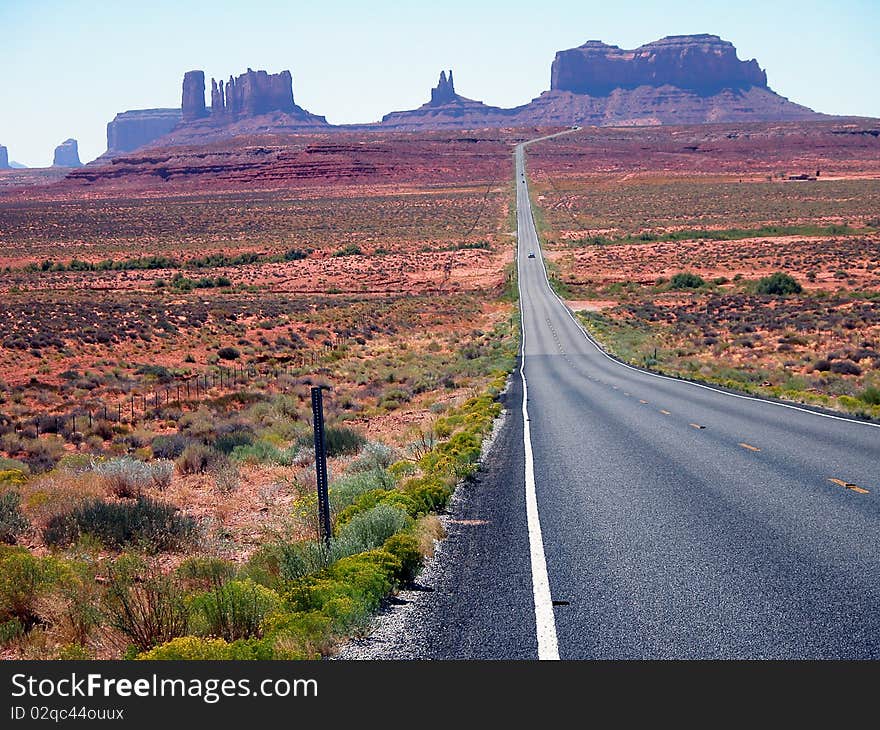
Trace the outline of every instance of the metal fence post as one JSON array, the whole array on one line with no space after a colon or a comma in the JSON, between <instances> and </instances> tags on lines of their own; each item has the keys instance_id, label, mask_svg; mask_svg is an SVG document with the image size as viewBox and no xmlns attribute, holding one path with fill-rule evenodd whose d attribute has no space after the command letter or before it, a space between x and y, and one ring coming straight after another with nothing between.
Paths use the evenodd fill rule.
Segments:
<instances>
[{"instance_id":1,"label":"metal fence post","mask_svg":"<svg viewBox=\"0 0 880 730\"><path fill-rule=\"evenodd\" d=\"M319 527L320 537L328 547L332 536L330 516L326 454L326 446L323 411L323 389L329 389L325 386L311 387L311 396L313 419L315 455L317 486Z\"/></svg>"}]
</instances>

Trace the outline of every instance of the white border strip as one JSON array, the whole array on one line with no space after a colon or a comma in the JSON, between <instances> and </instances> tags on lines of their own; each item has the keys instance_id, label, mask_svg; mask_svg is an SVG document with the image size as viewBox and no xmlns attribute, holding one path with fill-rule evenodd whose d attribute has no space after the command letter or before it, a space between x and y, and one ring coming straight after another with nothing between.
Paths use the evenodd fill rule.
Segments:
<instances>
[{"instance_id":1,"label":"white border strip","mask_svg":"<svg viewBox=\"0 0 880 730\"><path fill-rule=\"evenodd\" d=\"M743 394L735 393L719 389L712 386L692 381L668 376L642 369L629 364L613 357L603 349L601 345L595 340L575 318L570 309L556 292L550 287L551 292L557 298L567 314L576 325L585 339L605 357L616 364L638 373L680 384L705 389L721 395L789 409L819 417L846 422L852 424L876 428L880 428L880 423L858 420L853 418L824 413L795 405ZM544 272L546 280L547 276L545 267Z\"/></svg>"},{"instance_id":2,"label":"white border strip","mask_svg":"<svg viewBox=\"0 0 880 730\"><path fill-rule=\"evenodd\" d=\"M534 471L534 464L527 402L528 398L528 387L524 372L525 360L525 330L521 323L522 341L520 372L523 387L522 400L523 432L525 463L525 492L530 554L539 660L559 660L559 655L554 613L545 556L537 501ZM520 293L520 311L522 319L522 297Z\"/></svg>"},{"instance_id":3,"label":"white border strip","mask_svg":"<svg viewBox=\"0 0 880 730\"><path fill-rule=\"evenodd\" d=\"M516 254L520 313L521 319L521 361L519 370L523 388L522 399L523 435L525 463L525 493L531 567L539 660L560 660L559 654L554 612L551 595L537 501L528 407L528 386L524 371L526 355L526 336L524 322L523 299L521 287L522 278L519 274L520 248L519 236L517 236L517 247ZM515 168L515 174L521 172ZM520 183L517 179L517 189Z\"/></svg>"}]
</instances>

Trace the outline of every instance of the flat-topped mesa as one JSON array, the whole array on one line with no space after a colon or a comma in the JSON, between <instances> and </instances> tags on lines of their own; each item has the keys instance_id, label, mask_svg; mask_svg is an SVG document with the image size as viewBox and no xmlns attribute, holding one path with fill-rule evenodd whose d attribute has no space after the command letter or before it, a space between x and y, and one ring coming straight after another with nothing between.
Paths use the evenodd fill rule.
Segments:
<instances>
[{"instance_id":1,"label":"flat-topped mesa","mask_svg":"<svg viewBox=\"0 0 880 730\"><path fill-rule=\"evenodd\" d=\"M579 47L558 52L551 68L551 89L595 96L604 96L618 88L657 87L667 85L708 94L724 89L767 88L766 74L754 59L747 61L739 60L734 45L715 35L699 35L669 36L628 51L599 41L590 41Z\"/></svg>"},{"instance_id":2,"label":"flat-topped mesa","mask_svg":"<svg viewBox=\"0 0 880 730\"><path fill-rule=\"evenodd\" d=\"M56 147L54 154L53 167L81 167L82 165L78 153L78 144L76 140L71 138L65 141Z\"/></svg>"},{"instance_id":3,"label":"flat-topped mesa","mask_svg":"<svg viewBox=\"0 0 880 730\"><path fill-rule=\"evenodd\" d=\"M444 70L440 72L438 85L431 90L431 98L429 104L432 106L437 106L449 103L454 101L458 98L454 88L453 74L452 70L449 70L448 78Z\"/></svg>"},{"instance_id":4,"label":"flat-topped mesa","mask_svg":"<svg viewBox=\"0 0 880 730\"><path fill-rule=\"evenodd\" d=\"M0 144L0 170L10 169L8 157L8 151L6 147Z\"/></svg>"},{"instance_id":5,"label":"flat-topped mesa","mask_svg":"<svg viewBox=\"0 0 880 730\"><path fill-rule=\"evenodd\" d=\"M107 126L107 151L112 154L132 151L153 141L171 132L181 122L182 114L181 109L160 108L156 109L131 110L119 113Z\"/></svg>"},{"instance_id":6,"label":"flat-topped mesa","mask_svg":"<svg viewBox=\"0 0 880 730\"><path fill-rule=\"evenodd\" d=\"M236 77L230 76L224 88L224 82L212 79L211 94L211 115L224 115L230 117L249 117L276 111L287 113L297 112L292 89L292 74L288 69L276 74L270 74L263 70L255 71L249 68L247 72Z\"/></svg>"},{"instance_id":7,"label":"flat-topped mesa","mask_svg":"<svg viewBox=\"0 0 880 730\"><path fill-rule=\"evenodd\" d=\"M185 73L183 81L181 110L183 121L194 121L208 115L205 103L205 75L203 70L193 70Z\"/></svg>"}]
</instances>

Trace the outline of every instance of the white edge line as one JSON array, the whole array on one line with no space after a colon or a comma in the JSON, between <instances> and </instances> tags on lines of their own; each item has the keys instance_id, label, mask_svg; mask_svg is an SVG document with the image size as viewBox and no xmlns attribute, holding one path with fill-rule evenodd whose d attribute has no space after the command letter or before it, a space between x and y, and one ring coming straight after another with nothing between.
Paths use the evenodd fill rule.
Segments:
<instances>
[{"instance_id":1,"label":"white edge line","mask_svg":"<svg viewBox=\"0 0 880 730\"><path fill-rule=\"evenodd\" d=\"M586 330L577 320L568 306L556 292L550 284L540 240L536 233L538 248L541 253L541 264L548 287L584 337L596 350L610 361L635 372L675 383L705 389L726 396L789 409L797 411L810 415L867 427L880 428L880 424L872 422L858 420L853 418L824 413L795 405L753 396L725 391L712 386L692 381L668 376L638 368L611 356Z\"/></svg>"},{"instance_id":2,"label":"white edge line","mask_svg":"<svg viewBox=\"0 0 880 730\"><path fill-rule=\"evenodd\" d=\"M534 472L534 466L527 401L528 397L528 387L524 371L526 354L523 301L519 271L520 240L517 234L517 250L516 254L518 279L519 305L521 321L521 361L519 370L523 388L522 399L523 434L525 462L525 493L531 567L539 660L559 660L558 643L551 595L538 508ZM515 165L515 173L520 172Z\"/></svg>"}]
</instances>

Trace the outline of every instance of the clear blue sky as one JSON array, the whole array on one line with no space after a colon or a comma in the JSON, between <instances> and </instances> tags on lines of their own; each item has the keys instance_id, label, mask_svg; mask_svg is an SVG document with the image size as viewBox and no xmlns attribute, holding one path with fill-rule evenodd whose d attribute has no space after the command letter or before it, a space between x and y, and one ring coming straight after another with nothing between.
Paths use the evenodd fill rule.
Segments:
<instances>
[{"instance_id":1,"label":"clear blue sky","mask_svg":"<svg viewBox=\"0 0 880 730\"><path fill-rule=\"evenodd\" d=\"M388 111L412 108L426 101L441 68L454 68L457 92L501 107L525 103L549 87L550 65L555 52L596 38L628 49L669 34L714 33L735 43L742 59L757 58L775 91L822 112L880 117L877 71L880 66L880 2L876 0L759 0L720 3L583 0L453 0L443 3L335 0L316 2L143 0L0 0L0 67L3 71L3 96L0 108L0 142L9 148L10 158L31 166L50 164L54 146L70 136L79 140L82 160L91 160L106 149L105 125L117 112L129 109L179 106L182 72L196 67L217 78L244 71L246 67L293 71L295 101L335 123L376 121Z\"/></svg>"}]
</instances>

